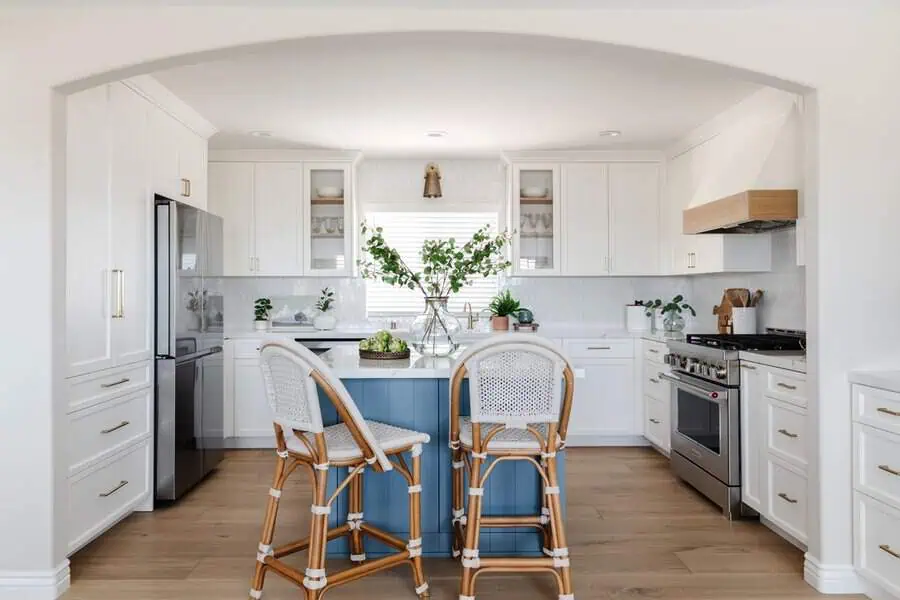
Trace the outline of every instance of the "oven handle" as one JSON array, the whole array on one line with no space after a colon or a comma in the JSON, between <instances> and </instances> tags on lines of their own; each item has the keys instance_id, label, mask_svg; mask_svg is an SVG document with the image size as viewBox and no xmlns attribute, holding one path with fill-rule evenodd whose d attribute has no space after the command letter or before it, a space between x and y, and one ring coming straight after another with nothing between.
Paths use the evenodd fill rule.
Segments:
<instances>
[{"instance_id":1,"label":"oven handle","mask_svg":"<svg viewBox=\"0 0 900 600\"><path fill-rule=\"evenodd\" d=\"M704 385L699 382L688 381L682 378L666 373L660 373L660 377L669 381L675 385L693 393L696 393L705 397L709 400L718 404L722 404L728 396L728 389Z\"/></svg>"}]
</instances>

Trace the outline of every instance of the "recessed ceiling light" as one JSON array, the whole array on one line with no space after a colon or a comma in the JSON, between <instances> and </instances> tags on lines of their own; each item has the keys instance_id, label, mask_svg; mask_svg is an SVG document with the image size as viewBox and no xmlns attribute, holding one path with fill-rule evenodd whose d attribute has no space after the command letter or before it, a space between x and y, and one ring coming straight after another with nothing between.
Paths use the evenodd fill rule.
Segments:
<instances>
[{"instance_id":1,"label":"recessed ceiling light","mask_svg":"<svg viewBox=\"0 0 900 600\"><path fill-rule=\"evenodd\" d=\"M617 130L603 130L598 133L599 136L604 137L617 137L621 135L621 131Z\"/></svg>"},{"instance_id":2,"label":"recessed ceiling light","mask_svg":"<svg viewBox=\"0 0 900 600\"><path fill-rule=\"evenodd\" d=\"M263 137L263 138L272 136L272 133L269 131L258 130L254 131L251 131L250 134L251 135L255 137Z\"/></svg>"},{"instance_id":3,"label":"recessed ceiling light","mask_svg":"<svg viewBox=\"0 0 900 600\"><path fill-rule=\"evenodd\" d=\"M442 130L431 130L426 132L426 137L437 138L441 138L447 136L449 132Z\"/></svg>"}]
</instances>

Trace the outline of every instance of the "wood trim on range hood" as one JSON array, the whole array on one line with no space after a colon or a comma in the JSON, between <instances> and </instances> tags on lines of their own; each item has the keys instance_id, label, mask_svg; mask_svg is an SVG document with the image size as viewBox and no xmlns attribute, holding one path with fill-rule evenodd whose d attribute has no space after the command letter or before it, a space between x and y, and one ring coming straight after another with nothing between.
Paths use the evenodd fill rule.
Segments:
<instances>
[{"instance_id":1,"label":"wood trim on range hood","mask_svg":"<svg viewBox=\"0 0 900 600\"><path fill-rule=\"evenodd\" d=\"M798 217L798 190L749 190L683 211L683 234L718 233L755 233L768 231L793 225Z\"/></svg>"}]
</instances>

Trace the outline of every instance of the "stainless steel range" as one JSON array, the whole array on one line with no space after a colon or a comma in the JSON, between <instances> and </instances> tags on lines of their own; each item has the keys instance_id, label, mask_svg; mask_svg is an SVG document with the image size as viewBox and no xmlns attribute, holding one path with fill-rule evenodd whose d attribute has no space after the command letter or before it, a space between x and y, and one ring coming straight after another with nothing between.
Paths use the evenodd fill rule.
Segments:
<instances>
[{"instance_id":1,"label":"stainless steel range","mask_svg":"<svg viewBox=\"0 0 900 600\"><path fill-rule=\"evenodd\" d=\"M675 474L723 508L726 517L733 519L742 516L741 498L739 398L740 382L739 352L743 350L799 352L805 347L805 335L801 332L769 330L766 335L688 335L684 341L669 341L666 361L672 368L672 373L660 375L672 383L671 422L671 463Z\"/></svg>"}]
</instances>

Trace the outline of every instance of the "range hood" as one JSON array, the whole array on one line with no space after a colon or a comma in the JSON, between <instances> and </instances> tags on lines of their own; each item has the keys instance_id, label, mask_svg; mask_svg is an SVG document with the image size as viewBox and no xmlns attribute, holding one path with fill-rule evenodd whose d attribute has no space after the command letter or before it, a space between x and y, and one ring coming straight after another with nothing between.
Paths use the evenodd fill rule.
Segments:
<instances>
[{"instance_id":1,"label":"range hood","mask_svg":"<svg viewBox=\"0 0 900 600\"><path fill-rule=\"evenodd\" d=\"M683 215L683 234L723 233L738 234L758 233L771 231L795 225L798 215L798 190L755 189L743 192L684 210Z\"/></svg>"}]
</instances>

